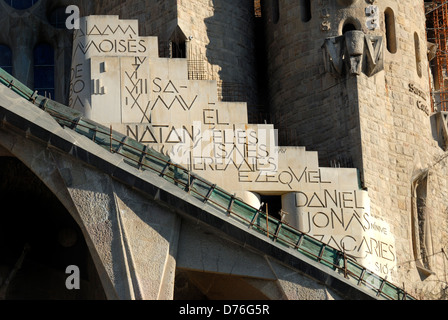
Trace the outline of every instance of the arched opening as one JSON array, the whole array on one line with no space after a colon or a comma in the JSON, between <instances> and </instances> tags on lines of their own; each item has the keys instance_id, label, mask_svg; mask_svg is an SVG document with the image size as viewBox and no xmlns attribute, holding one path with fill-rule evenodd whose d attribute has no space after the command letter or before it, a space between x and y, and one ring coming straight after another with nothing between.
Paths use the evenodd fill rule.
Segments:
<instances>
[{"instance_id":1,"label":"arched opening","mask_svg":"<svg viewBox=\"0 0 448 320\"><path fill-rule=\"evenodd\" d=\"M178 268L176 272L174 292L174 300L260 300L268 300L269 298L260 290L252 285L250 279L241 276L237 276L189 270Z\"/></svg>"},{"instance_id":2,"label":"arched opening","mask_svg":"<svg viewBox=\"0 0 448 320\"><path fill-rule=\"evenodd\" d=\"M12 157L0 157L0 193L2 201L0 215L0 300L101 300L106 298L103 288L86 243L79 227L65 208L49 189L21 162L17 159ZM70 274L66 273L67 266L77 266L80 272L79 283L79 290L67 290L66 282Z\"/></svg>"},{"instance_id":3,"label":"arched opening","mask_svg":"<svg viewBox=\"0 0 448 320\"><path fill-rule=\"evenodd\" d=\"M342 34L345 34L347 32L357 30L356 26L352 23L347 23L345 24L344 25L342 30Z\"/></svg>"},{"instance_id":4,"label":"arched opening","mask_svg":"<svg viewBox=\"0 0 448 320\"><path fill-rule=\"evenodd\" d=\"M339 23L339 34L342 35L350 31L360 30L362 29L361 24L356 18L352 17L347 17L345 20L341 21L340 25Z\"/></svg>"},{"instance_id":5,"label":"arched opening","mask_svg":"<svg viewBox=\"0 0 448 320\"><path fill-rule=\"evenodd\" d=\"M419 37L416 31L414 34L414 43L415 51L416 67L417 73L420 78L422 77L422 67L421 50Z\"/></svg>"},{"instance_id":6,"label":"arched opening","mask_svg":"<svg viewBox=\"0 0 448 320\"><path fill-rule=\"evenodd\" d=\"M307 22L311 20L312 16L311 5L311 1L309 0L300 0L300 13L302 22Z\"/></svg>"},{"instance_id":7,"label":"arched opening","mask_svg":"<svg viewBox=\"0 0 448 320\"><path fill-rule=\"evenodd\" d=\"M385 22L386 38L387 50L391 53L393 54L397 52L396 30L395 27L396 23L395 22L395 18L393 10L391 8L387 8L385 11Z\"/></svg>"},{"instance_id":8,"label":"arched opening","mask_svg":"<svg viewBox=\"0 0 448 320\"><path fill-rule=\"evenodd\" d=\"M280 16L280 9L279 0L272 0L272 15L273 23L276 24L279 22Z\"/></svg>"},{"instance_id":9,"label":"arched opening","mask_svg":"<svg viewBox=\"0 0 448 320\"><path fill-rule=\"evenodd\" d=\"M55 98L55 56L53 47L51 45L44 43L36 45L34 52L34 89L38 91L40 95L46 96L53 99Z\"/></svg>"},{"instance_id":10,"label":"arched opening","mask_svg":"<svg viewBox=\"0 0 448 320\"><path fill-rule=\"evenodd\" d=\"M0 67L10 74L12 75L12 69L13 71L12 62L12 52L9 46L1 44L0 45Z\"/></svg>"}]
</instances>

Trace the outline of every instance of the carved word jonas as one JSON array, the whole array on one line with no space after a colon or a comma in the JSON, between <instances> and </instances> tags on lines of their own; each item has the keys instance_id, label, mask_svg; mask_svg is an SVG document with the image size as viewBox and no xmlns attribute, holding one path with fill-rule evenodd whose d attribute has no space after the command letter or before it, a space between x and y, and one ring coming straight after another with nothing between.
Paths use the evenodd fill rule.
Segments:
<instances>
[{"instance_id":1,"label":"carved word jonas","mask_svg":"<svg viewBox=\"0 0 448 320\"><path fill-rule=\"evenodd\" d=\"M300 210L301 230L325 243L348 253L356 258L373 260L375 271L387 276L396 264L396 248L388 226L382 222L375 219L371 216L362 200L358 191L339 191L326 188L322 191L314 192L296 192L295 205Z\"/></svg>"}]
</instances>

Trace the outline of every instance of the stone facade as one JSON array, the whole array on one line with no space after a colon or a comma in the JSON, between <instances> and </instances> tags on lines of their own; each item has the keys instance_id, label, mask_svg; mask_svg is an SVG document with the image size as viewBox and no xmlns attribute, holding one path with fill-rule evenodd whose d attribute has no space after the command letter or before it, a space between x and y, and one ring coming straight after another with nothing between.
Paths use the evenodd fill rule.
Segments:
<instances>
[{"instance_id":1,"label":"stone facade","mask_svg":"<svg viewBox=\"0 0 448 320\"><path fill-rule=\"evenodd\" d=\"M318 152L309 152L304 148L279 146L275 138L277 132L272 125L247 123L247 105L236 102L224 102L217 99L217 81L191 80L187 78L187 61L183 59L158 58L157 41L156 37L140 37L137 33L137 20L121 20L116 16L90 16L81 19L81 28L75 33L74 44L70 106L83 113L86 118L110 127L170 157L171 161L187 167L193 172L244 200L255 208L259 208L264 196L273 195L281 199L281 211L286 213L285 221L324 242L357 258L359 262L373 270L379 265L388 265L384 269L375 271L383 277L392 276L390 270L396 266L396 247L394 235L387 224L370 215L370 202L368 193L360 188L358 170L351 168L326 168L318 166ZM280 213L271 207L271 214L280 217ZM381 253L375 250L382 245ZM374 227L384 230L379 233ZM366 41L363 35L359 41Z\"/></svg>"},{"instance_id":2,"label":"stone facade","mask_svg":"<svg viewBox=\"0 0 448 320\"><path fill-rule=\"evenodd\" d=\"M437 284L430 279L442 277L446 257L444 253L447 203L445 198L446 172L445 151L437 145L440 139L434 132L434 114L431 109L430 84L425 28L425 14L423 3L419 1L311 1L310 7L302 5L308 1L280 1L266 2L265 15L269 18L277 14L278 20L266 21L268 44L268 64L271 78L270 103L276 126L294 132L283 139L283 143L304 145L311 150L319 150L321 165L344 165L348 162L361 170L363 187L367 190L371 199L371 214L391 226L391 231L396 237L398 266L393 270L398 282L412 287L419 295L433 298L444 297L445 282ZM382 37L383 47L377 57L384 68L371 76L360 66L361 72L354 74L353 67L342 55L334 54L338 49L338 36L347 39L352 30L358 30L370 37ZM390 267L378 265L378 269ZM364 51L360 55L366 57Z\"/></svg>"},{"instance_id":3,"label":"stone facade","mask_svg":"<svg viewBox=\"0 0 448 320\"><path fill-rule=\"evenodd\" d=\"M218 174L212 170L197 170L208 179L241 196L255 206L261 205L260 195L281 197L282 210L289 212L288 221L303 230L325 238L327 242L340 245L343 237L350 253L363 249L378 259L364 261L376 272L399 284L420 298L432 299L445 298L446 283L447 201L446 115L432 108L423 1L343 0L284 0L262 1L263 30L257 29L251 1L111 1L79 2L82 13L92 19L90 27L76 31L71 78L67 70L72 48L64 31L57 30L43 20L50 7L49 1L42 0L23 14L16 13L3 2L0 23L12 32L0 35L1 42L8 44L15 49L14 74L31 87L30 49L39 37L25 28L50 30L52 36L44 40L53 41L58 49L56 98L84 112L86 116L136 138L168 154L183 127L193 136L195 120L200 122L200 131L241 127L247 139L251 128L258 133L260 129L278 130L280 144L270 143L278 165L277 175L263 175L264 183L259 183L259 172L236 169ZM256 70L256 33L260 32L265 43L268 105L273 125L250 124L248 117L249 105L258 104L264 94L258 85L260 70ZM244 86L245 102L225 102L221 82ZM106 33L106 26L123 26L121 35ZM192 60L205 62L196 74L190 74ZM335 209L353 209L352 214L343 219ZM317 186L310 187L297 181L304 177ZM343 231L325 227L339 222ZM127 52L109 47L127 44ZM161 142L162 128L166 124L169 129ZM299 182L293 186L285 182L288 177ZM32 26L25 26L24 21L29 15ZM365 209L364 214L353 213L357 209ZM350 228L357 219L357 230ZM358 242L348 241L353 237L359 237ZM110 42L90 44L105 39ZM101 52L90 54L95 47ZM202 167L210 168L211 162ZM332 188L325 188L328 181Z\"/></svg>"},{"instance_id":4,"label":"stone facade","mask_svg":"<svg viewBox=\"0 0 448 320\"><path fill-rule=\"evenodd\" d=\"M55 25L50 17L55 13L57 9L65 7L72 4L81 5L81 1L63 1L65 0L52 1L42 0L37 3L27 10L17 10L8 5L5 1L0 1L0 29L8 31L0 33L0 44L8 46L12 51L13 63L13 74L25 84L34 89L34 56L33 52L36 45L43 43L48 44L54 49L55 79L59 79L55 82L55 94L52 98L64 103L68 103L68 96L70 77L71 59L72 33L65 28L65 23L61 25Z\"/></svg>"},{"instance_id":5,"label":"stone facade","mask_svg":"<svg viewBox=\"0 0 448 320\"><path fill-rule=\"evenodd\" d=\"M90 5L90 14L97 14L119 15L121 19L138 19L140 35L157 36L159 41L160 56L182 57L187 58L191 61L191 77L219 81L224 99L247 102L251 105L258 105L257 86L255 67L254 12L254 5L249 1L227 1L217 0L185 1L181 0L161 1L135 1L96 1L94 5Z\"/></svg>"}]
</instances>

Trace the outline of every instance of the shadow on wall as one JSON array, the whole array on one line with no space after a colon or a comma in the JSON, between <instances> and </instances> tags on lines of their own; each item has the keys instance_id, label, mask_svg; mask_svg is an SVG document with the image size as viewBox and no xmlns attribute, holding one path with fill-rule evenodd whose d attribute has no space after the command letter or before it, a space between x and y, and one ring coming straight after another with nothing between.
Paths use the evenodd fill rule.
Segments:
<instances>
[{"instance_id":1,"label":"shadow on wall","mask_svg":"<svg viewBox=\"0 0 448 320\"><path fill-rule=\"evenodd\" d=\"M220 69L217 73L218 81L222 81L222 96L224 101L235 101L246 102L250 105L257 105L256 80L255 23L255 17L253 1L230 0L211 0L210 3L214 9L214 15L205 19L205 23L209 40L209 44L206 47L206 57L209 63L214 66L215 70Z\"/></svg>"},{"instance_id":2,"label":"shadow on wall","mask_svg":"<svg viewBox=\"0 0 448 320\"><path fill-rule=\"evenodd\" d=\"M106 298L88 249L81 231L77 224L57 198L53 194L28 168L15 158L5 157L0 157L0 196L2 203L0 214L0 291L0 300L101 300ZM66 285L67 276L66 268L71 265L79 266L80 273L80 290L67 290Z\"/></svg>"}]
</instances>

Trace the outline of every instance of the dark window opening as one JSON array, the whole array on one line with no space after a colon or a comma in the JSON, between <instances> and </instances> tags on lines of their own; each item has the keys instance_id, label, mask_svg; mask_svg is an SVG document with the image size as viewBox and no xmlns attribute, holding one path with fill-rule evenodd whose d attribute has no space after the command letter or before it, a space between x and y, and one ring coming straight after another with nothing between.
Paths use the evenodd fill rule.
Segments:
<instances>
[{"instance_id":1,"label":"dark window opening","mask_svg":"<svg viewBox=\"0 0 448 320\"><path fill-rule=\"evenodd\" d=\"M58 7L49 13L48 20L51 25L56 28L63 29L67 28L66 27L66 21L70 14L66 14L66 7Z\"/></svg>"},{"instance_id":2,"label":"dark window opening","mask_svg":"<svg viewBox=\"0 0 448 320\"><path fill-rule=\"evenodd\" d=\"M170 39L170 57L173 58L187 58L187 45L186 47L187 38L178 25L173 33Z\"/></svg>"},{"instance_id":3,"label":"dark window opening","mask_svg":"<svg viewBox=\"0 0 448 320\"><path fill-rule=\"evenodd\" d=\"M186 58L186 45L185 41L180 41L182 42L171 42L171 57L174 58Z\"/></svg>"},{"instance_id":4,"label":"dark window opening","mask_svg":"<svg viewBox=\"0 0 448 320\"><path fill-rule=\"evenodd\" d=\"M273 19L273 23L276 24L279 22L280 16L280 11L279 0L272 0L273 2L272 10Z\"/></svg>"},{"instance_id":5,"label":"dark window opening","mask_svg":"<svg viewBox=\"0 0 448 320\"><path fill-rule=\"evenodd\" d=\"M300 11L301 19L303 22L307 22L311 20L312 16L311 7L311 1L309 0L300 0Z\"/></svg>"},{"instance_id":6,"label":"dark window opening","mask_svg":"<svg viewBox=\"0 0 448 320\"><path fill-rule=\"evenodd\" d=\"M343 27L342 33L345 34L347 32L357 30L357 29L354 24L350 23L346 23Z\"/></svg>"},{"instance_id":7,"label":"dark window opening","mask_svg":"<svg viewBox=\"0 0 448 320\"><path fill-rule=\"evenodd\" d=\"M273 216L274 218L281 219L281 215L280 213L282 209L282 203L281 196L280 196L261 195L261 203L263 203L262 210L268 214L269 216Z\"/></svg>"},{"instance_id":8,"label":"dark window opening","mask_svg":"<svg viewBox=\"0 0 448 320\"><path fill-rule=\"evenodd\" d=\"M55 93L55 79L54 50L51 45L45 44L40 44L35 47L34 54L34 86L36 91L41 95L54 99Z\"/></svg>"},{"instance_id":9,"label":"dark window opening","mask_svg":"<svg viewBox=\"0 0 448 320\"><path fill-rule=\"evenodd\" d=\"M416 67L417 73L420 78L422 77L422 64L420 42L417 32L415 32L414 35L415 54L416 62Z\"/></svg>"},{"instance_id":10,"label":"dark window opening","mask_svg":"<svg viewBox=\"0 0 448 320\"><path fill-rule=\"evenodd\" d=\"M10 74L12 75L12 52L10 48L8 46L4 45L0 45L0 67Z\"/></svg>"},{"instance_id":11,"label":"dark window opening","mask_svg":"<svg viewBox=\"0 0 448 320\"><path fill-rule=\"evenodd\" d=\"M385 11L385 22L386 36L387 48L390 53L396 53L397 51L396 31L395 28L395 18L394 13L391 8L387 8Z\"/></svg>"},{"instance_id":12,"label":"dark window opening","mask_svg":"<svg viewBox=\"0 0 448 320\"><path fill-rule=\"evenodd\" d=\"M32 7L36 2L37 4L38 0L4 0L7 4L14 8L19 10L23 10Z\"/></svg>"}]
</instances>

